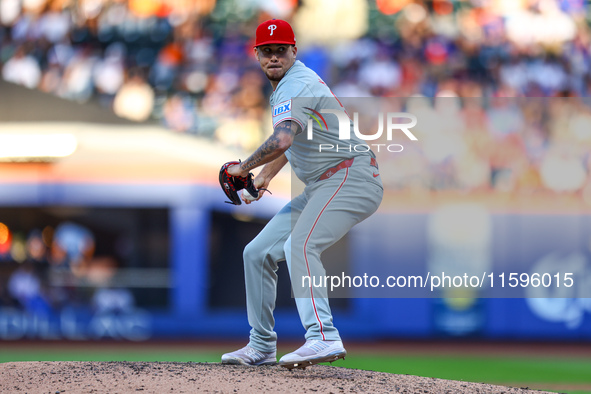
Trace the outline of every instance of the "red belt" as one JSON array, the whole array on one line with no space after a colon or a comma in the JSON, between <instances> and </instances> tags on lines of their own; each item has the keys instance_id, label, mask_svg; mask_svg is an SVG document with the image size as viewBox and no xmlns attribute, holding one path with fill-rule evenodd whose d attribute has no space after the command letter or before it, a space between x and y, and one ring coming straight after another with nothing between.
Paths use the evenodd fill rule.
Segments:
<instances>
[{"instance_id":1,"label":"red belt","mask_svg":"<svg viewBox=\"0 0 591 394\"><path fill-rule=\"evenodd\" d=\"M342 162L336 166L328 169L325 173L322 174L318 180L318 181L327 179L331 177L339 171L343 169L348 168L352 166L355 158L351 158ZM375 158L371 158L370 163L370 165L375 167L378 168L377 160Z\"/></svg>"}]
</instances>

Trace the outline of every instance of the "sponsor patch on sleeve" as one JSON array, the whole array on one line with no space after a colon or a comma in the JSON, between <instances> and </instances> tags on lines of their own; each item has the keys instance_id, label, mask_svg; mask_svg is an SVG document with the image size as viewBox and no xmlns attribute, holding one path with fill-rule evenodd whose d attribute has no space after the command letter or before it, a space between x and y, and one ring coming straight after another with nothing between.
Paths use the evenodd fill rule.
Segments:
<instances>
[{"instance_id":1,"label":"sponsor patch on sleeve","mask_svg":"<svg viewBox=\"0 0 591 394\"><path fill-rule=\"evenodd\" d=\"M273 106L272 113L274 118L275 117L283 114L288 113L291 111L291 100L288 100Z\"/></svg>"}]
</instances>

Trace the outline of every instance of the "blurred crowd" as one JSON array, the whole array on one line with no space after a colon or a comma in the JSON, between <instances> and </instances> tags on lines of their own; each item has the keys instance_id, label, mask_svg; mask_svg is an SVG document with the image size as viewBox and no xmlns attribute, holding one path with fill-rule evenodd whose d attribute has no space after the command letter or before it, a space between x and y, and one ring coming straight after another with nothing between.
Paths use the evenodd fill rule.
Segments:
<instances>
[{"instance_id":1,"label":"blurred crowd","mask_svg":"<svg viewBox=\"0 0 591 394\"><path fill-rule=\"evenodd\" d=\"M55 227L47 226L42 229L33 229L27 233L0 223L0 280L0 307L11 307L44 315L54 314L67 306L87 306L96 313L119 313L131 311L135 305L134 297L128 289L109 287L109 281L117 271L117 263L112 256L95 256L95 237L91 230L84 226L70 221L64 221Z\"/></svg>"},{"instance_id":2,"label":"blurred crowd","mask_svg":"<svg viewBox=\"0 0 591 394\"><path fill-rule=\"evenodd\" d=\"M545 152L570 149L566 156L578 159L586 178L589 168L577 148L553 145L567 132L546 122L534 105L512 106L509 97L567 98L576 102L577 113L586 120L589 114L583 98L591 95L591 35L585 0L397 0L347 1L354 12L339 12L343 24L356 25L352 18L362 18L365 27L359 37L325 40L316 19L298 20L298 15L325 9L335 2L294 1L244 2L233 0L0 0L0 63L5 80L81 102L95 100L121 116L138 121L156 119L173 131L215 139L225 145L251 151L270 133L268 98L271 89L252 56L253 35L257 24L274 16L295 22L296 36L303 37L297 57L320 74L339 97L482 97L492 99L480 101L458 100L457 113L477 115L494 125L518 122L506 127L512 131L496 133L497 127L483 129L490 144L499 143L510 151L525 155L518 168L534 169L542 181L537 184L553 190L576 190L544 181ZM479 138L471 130L473 118L465 118L466 130L457 133L458 149L469 150L461 159L484 169L487 186L495 188L510 173L522 173L506 163L510 154L490 153L484 156L471 141ZM426 184L428 188L458 187L458 165L441 159ZM426 100L421 110L438 111L433 101ZM423 152L420 160L433 164L429 153ZM570 142L589 137L583 131ZM523 127L531 121L540 127ZM431 134L440 131L437 122Z\"/></svg>"},{"instance_id":3,"label":"blurred crowd","mask_svg":"<svg viewBox=\"0 0 591 394\"><path fill-rule=\"evenodd\" d=\"M442 191L481 192L486 195L496 192L507 195L551 196L557 193L579 195L586 204L591 204L591 98L540 98L522 97L460 98L452 91L441 91L437 98L415 97L407 99L401 106L421 120L412 130L418 141L410 141L400 132L395 142L404 146L404 154L391 154L382 147L379 157L380 165L388 168L381 173L384 183L391 189Z\"/></svg>"}]
</instances>

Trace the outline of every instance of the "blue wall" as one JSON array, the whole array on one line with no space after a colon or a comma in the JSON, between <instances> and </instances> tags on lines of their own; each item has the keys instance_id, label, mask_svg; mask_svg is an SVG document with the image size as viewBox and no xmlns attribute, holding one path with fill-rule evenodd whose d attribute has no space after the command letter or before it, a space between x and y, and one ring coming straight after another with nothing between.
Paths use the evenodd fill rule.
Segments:
<instances>
[{"instance_id":1,"label":"blue wall","mask_svg":"<svg viewBox=\"0 0 591 394\"><path fill-rule=\"evenodd\" d=\"M246 338L249 330L245 309L209 310L207 304L209 211L238 212L269 219L287 201L277 198L267 198L265 203L236 207L223 203L223 194L217 188L194 185L44 184L34 185L10 184L1 186L0 206L29 206L34 207L56 205L100 207L168 207L170 211L172 285L170 309L163 311L139 311L132 316L92 316L88 310L71 308L56 316L29 316L13 309L0 309L0 339L55 338L79 339L115 337L137 340L159 337L230 338ZM456 336L467 336L496 339L591 340L591 302L573 295L568 298L506 298L512 294L497 294L498 298L481 298L477 295L462 301L440 298L438 294L416 293L380 293L380 298L364 289L354 289L347 308L334 310L335 322L345 338L430 338ZM491 269L526 271L544 259L554 259L554 264L582 264L590 287L589 243L591 238L591 217L578 215L539 215L491 214ZM426 272L434 250L427 235L429 213L406 214L391 212L374 216L354 229L350 236L351 276L366 273L401 275ZM276 328L281 338L301 338L305 333L294 310L279 310L276 314Z\"/></svg>"}]
</instances>

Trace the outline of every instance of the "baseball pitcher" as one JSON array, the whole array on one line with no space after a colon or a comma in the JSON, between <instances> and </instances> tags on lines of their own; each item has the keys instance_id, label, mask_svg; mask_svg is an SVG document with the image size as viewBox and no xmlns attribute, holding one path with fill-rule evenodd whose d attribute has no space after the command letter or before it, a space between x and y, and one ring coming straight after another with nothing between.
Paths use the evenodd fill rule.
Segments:
<instances>
[{"instance_id":1,"label":"baseball pitcher","mask_svg":"<svg viewBox=\"0 0 591 394\"><path fill-rule=\"evenodd\" d=\"M340 239L355 225L375 213L382 199L383 189L374 153L370 149L358 151L350 148L365 143L352 133L350 140L339 140L339 118L333 111L346 111L329 88L316 73L296 59L297 51L295 37L291 27L286 21L273 19L260 24L256 30L255 55L274 90L271 99L274 132L247 160L227 164L223 167L220 182L225 191L237 189L227 179L232 179L248 192L242 192L241 199L247 204L260 199L274 176L289 162L295 173L305 185L304 192L282 208L244 250L244 261L248 320L251 328L249 344L245 347L222 356L222 364L265 365L277 363L276 354L277 335L274 329L273 311L275 307L278 262L287 262L299 316L306 331L304 346L280 358L279 364L287 368L302 368L322 362L331 362L345 357L346 352L337 329L334 325L326 289L316 286L309 281L303 286L302 276L317 277L326 275L320 259L321 253ZM249 171L260 166L265 166L253 180Z\"/></svg>"}]
</instances>

